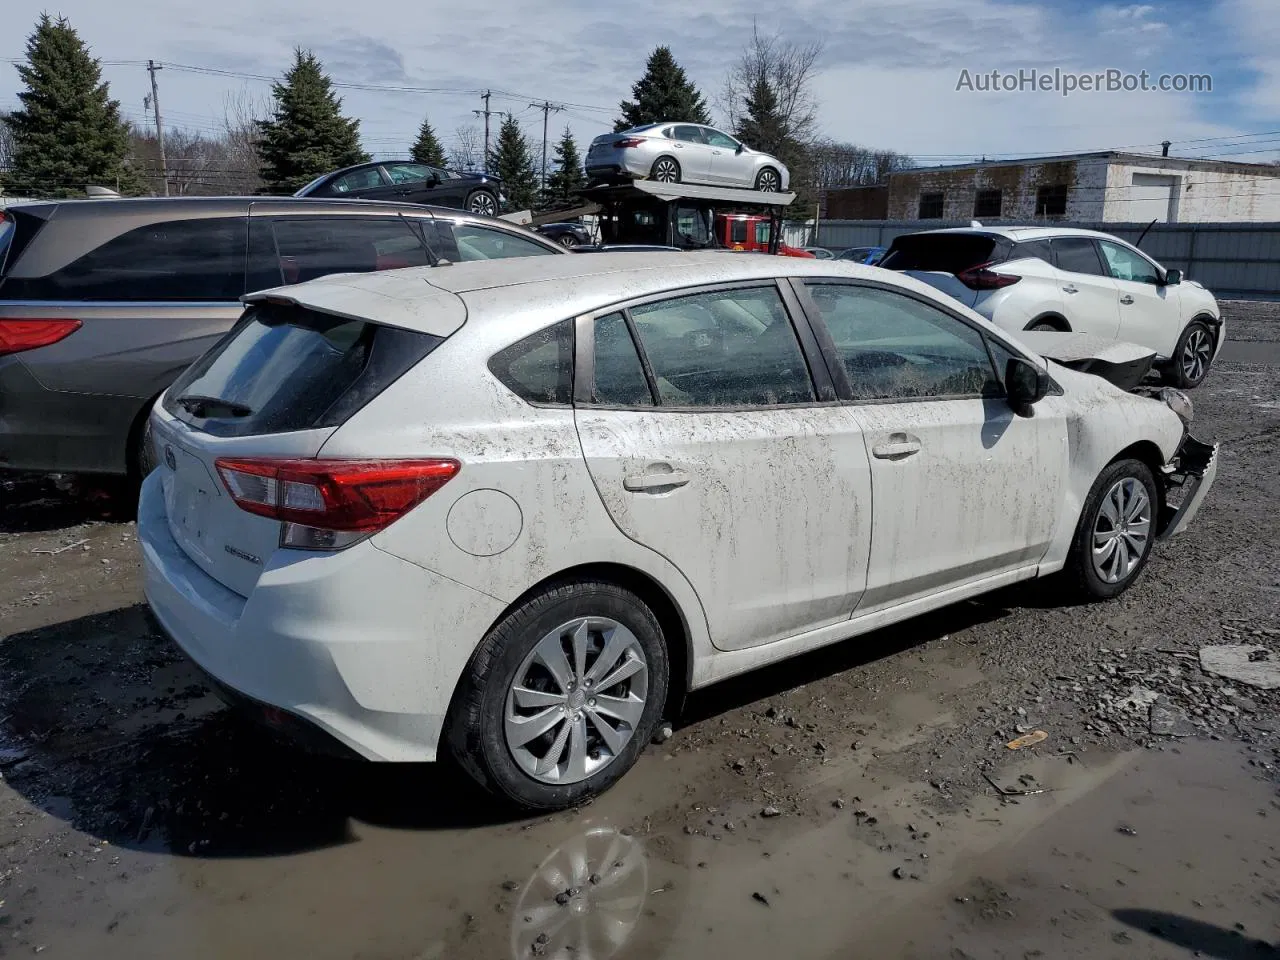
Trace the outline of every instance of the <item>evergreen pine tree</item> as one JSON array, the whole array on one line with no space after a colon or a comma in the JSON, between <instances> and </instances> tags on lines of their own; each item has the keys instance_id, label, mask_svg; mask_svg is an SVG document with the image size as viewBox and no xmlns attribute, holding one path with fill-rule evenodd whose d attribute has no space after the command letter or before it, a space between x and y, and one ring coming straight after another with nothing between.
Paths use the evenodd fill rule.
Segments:
<instances>
[{"instance_id":1,"label":"evergreen pine tree","mask_svg":"<svg viewBox=\"0 0 1280 960\"><path fill-rule=\"evenodd\" d=\"M581 157L570 130L567 125L560 140L555 147L554 158L555 170L548 176L545 201L549 205L564 205L573 201L578 190L585 186L586 180Z\"/></svg>"},{"instance_id":2,"label":"evergreen pine tree","mask_svg":"<svg viewBox=\"0 0 1280 960\"><path fill-rule=\"evenodd\" d=\"M273 85L274 113L271 119L258 122L257 149L266 192L291 194L319 175L338 168L366 162L369 158L359 145L359 120L345 118L341 113L341 99L334 95L331 82L317 58L310 52L297 48L295 52L295 63L282 80Z\"/></svg>"},{"instance_id":3,"label":"evergreen pine tree","mask_svg":"<svg viewBox=\"0 0 1280 960\"><path fill-rule=\"evenodd\" d=\"M782 159L794 153L795 144L780 113L777 95L766 78L762 76L755 81L749 94L745 100L745 111L734 131L735 135L752 148L778 157Z\"/></svg>"},{"instance_id":4,"label":"evergreen pine tree","mask_svg":"<svg viewBox=\"0 0 1280 960\"><path fill-rule=\"evenodd\" d=\"M659 45L648 58L645 74L632 87L633 101L625 101L620 104L621 117L615 122L615 132L646 124L668 121L679 121L698 124L711 123L706 101L675 60L669 47Z\"/></svg>"},{"instance_id":5,"label":"evergreen pine tree","mask_svg":"<svg viewBox=\"0 0 1280 960\"><path fill-rule=\"evenodd\" d=\"M514 210L525 210L534 208L537 197L537 176L527 141L514 117L509 112L505 117L500 128L495 147L490 153L488 165L490 173L502 180L510 207Z\"/></svg>"},{"instance_id":6,"label":"evergreen pine tree","mask_svg":"<svg viewBox=\"0 0 1280 960\"><path fill-rule=\"evenodd\" d=\"M84 197L87 185L104 186L131 195L141 191L136 172L126 162L129 139L128 127L120 118L119 103L109 97L108 85L101 80L100 65L66 19L43 14L27 41L26 62L16 68L26 88L18 93L21 106L6 117L12 143L11 170L2 178L6 191L13 195L44 197Z\"/></svg>"},{"instance_id":7,"label":"evergreen pine tree","mask_svg":"<svg viewBox=\"0 0 1280 960\"><path fill-rule=\"evenodd\" d=\"M443 167L447 165L443 146L437 137L427 118L423 118L416 140L411 149L411 157L415 162L435 167Z\"/></svg>"}]
</instances>

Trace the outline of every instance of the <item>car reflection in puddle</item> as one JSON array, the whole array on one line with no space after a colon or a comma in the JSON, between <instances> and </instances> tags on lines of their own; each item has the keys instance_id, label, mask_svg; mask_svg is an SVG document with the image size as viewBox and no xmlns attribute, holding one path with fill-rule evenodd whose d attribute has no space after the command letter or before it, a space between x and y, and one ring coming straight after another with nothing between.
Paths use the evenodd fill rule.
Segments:
<instances>
[{"instance_id":1,"label":"car reflection in puddle","mask_svg":"<svg viewBox=\"0 0 1280 960\"><path fill-rule=\"evenodd\" d=\"M641 842L611 827L599 826L577 835L554 850L537 868L521 890L513 915L511 937L512 956L521 960L533 956L556 960L574 958L601 960L616 955L638 926L649 889L647 859Z\"/></svg>"}]
</instances>

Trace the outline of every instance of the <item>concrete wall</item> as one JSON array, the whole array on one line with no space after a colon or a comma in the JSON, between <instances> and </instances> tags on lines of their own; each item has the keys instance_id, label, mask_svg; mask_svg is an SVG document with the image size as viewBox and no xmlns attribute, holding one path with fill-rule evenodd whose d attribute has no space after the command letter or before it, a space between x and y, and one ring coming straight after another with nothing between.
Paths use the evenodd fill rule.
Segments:
<instances>
[{"instance_id":1,"label":"concrete wall","mask_svg":"<svg viewBox=\"0 0 1280 960\"><path fill-rule=\"evenodd\" d=\"M944 193L943 219L968 221L973 218L977 191L999 189L1003 193L1000 219L1043 223L1046 218L1036 218L1037 197L1040 187L1064 184L1068 187L1066 219L1102 219L1108 163L1103 159L1086 158L1039 163L995 164L974 168L948 169L925 169L892 173L889 184L888 220L917 221L921 194Z\"/></svg>"},{"instance_id":2,"label":"concrete wall","mask_svg":"<svg viewBox=\"0 0 1280 960\"><path fill-rule=\"evenodd\" d=\"M1276 176L1259 175L1257 168L1239 168L1226 164L1214 169L1189 169L1175 160L1163 163L1154 159L1140 164L1113 162L1108 168L1106 178L1106 200L1100 219L1110 222L1149 222L1160 212L1147 198L1153 191L1143 188L1142 181L1168 180L1172 182L1173 193L1169 216L1161 216L1162 221L1183 223L1272 222L1280 220L1280 167Z\"/></svg>"}]
</instances>

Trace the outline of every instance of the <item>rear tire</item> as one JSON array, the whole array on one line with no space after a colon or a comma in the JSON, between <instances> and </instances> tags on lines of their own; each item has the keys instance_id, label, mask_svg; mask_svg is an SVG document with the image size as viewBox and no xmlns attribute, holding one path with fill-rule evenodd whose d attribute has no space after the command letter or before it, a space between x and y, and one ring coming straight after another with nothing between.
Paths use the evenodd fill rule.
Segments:
<instances>
[{"instance_id":1,"label":"rear tire","mask_svg":"<svg viewBox=\"0 0 1280 960\"><path fill-rule=\"evenodd\" d=\"M1026 328L1028 331L1037 332L1061 332L1061 328L1055 323L1048 321L1039 321Z\"/></svg>"},{"instance_id":2,"label":"rear tire","mask_svg":"<svg viewBox=\"0 0 1280 960\"><path fill-rule=\"evenodd\" d=\"M1151 468L1137 459L1126 459L1107 465L1092 487L1079 520L1065 572L1077 597L1089 601L1110 599L1120 595L1136 581L1148 562L1155 540L1160 507L1159 491Z\"/></svg>"},{"instance_id":3,"label":"rear tire","mask_svg":"<svg viewBox=\"0 0 1280 960\"><path fill-rule=\"evenodd\" d=\"M558 243L563 247L572 249L578 245L578 239L572 234L564 234L558 239Z\"/></svg>"},{"instance_id":4,"label":"rear tire","mask_svg":"<svg viewBox=\"0 0 1280 960\"><path fill-rule=\"evenodd\" d=\"M1165 372L1165 378L1174 386L1180 389L1191 389L1200 385L1206 377L1213 359L1214 347L1214 336L1207 324L1200 320L1193 320L1186 328L1179 339L1172 358Z\"/></svg>"},{"instance_id":5,"label":"rear tire","mask_svg":"<svg viewBox=\"0 0 1280 960\"><path fill-rule=\"evenodd\" d=\"M677 183L681 182L682 171L679 163L672 157L665 156L657 158L651 169L650 179L660 182L669 183Z\"/></svg>"},{"instance_id":6,"label":"rear tire","mask_svg":"<svg viewBox=\"0 0 1280 960\"><path fill-rule=\"evenodd\" d=\"M650 608L634 594L609 581L587 580L554 585L522 602L490 631L474 654L449 710L445 736L454 759L484 787L506 800L526 809L553 810L572 806L608 789L633 765L653 735L664 709L669 681L669 659L659 623ZM526 740L521 725L532 721L543 732ZM563 657L559 675L548 666L558 648ZM604 684L624 667L631 672L614 684ZM599 677L592 678L597 661L602 661Z\"/></svg>"}]
</instances>

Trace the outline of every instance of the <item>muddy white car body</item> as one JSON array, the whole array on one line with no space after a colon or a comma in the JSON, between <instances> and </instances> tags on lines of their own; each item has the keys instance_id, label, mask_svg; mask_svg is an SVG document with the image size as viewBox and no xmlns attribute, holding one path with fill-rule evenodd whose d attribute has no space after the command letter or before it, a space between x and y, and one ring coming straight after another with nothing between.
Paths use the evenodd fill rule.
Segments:
<instances>
[{"instance_id":1,"label":"muddy white car body","mask_svg":"<svg viewBox=\"0 0 1280 960\"><path fill-rule=\"evenodd\" d=\"M300 720L370 760L430 761L447 741L481 780L528 806L557 807L607 785L633 761L672 701L692 689L1013 583L1057 572L1068 564L1091 492L1110 464L1137 463L1153 477L1144 544L1186 527L1213 479L1216 449L1195 442L1170 406L1048 361L925 284L858 264L716 254L599 254L595 256L498 261L334 277L250 296L250 311L213 360L199 362L156 407L152 423L160 467L144 482L138 514L148 601L166 631L214 679L281 719ZM241 429L258 402L171 396L184 389L204 394L209 369L242 363L236 337L254 336L255 312L272 319L261 336L286 335L290 316L370 323L434 343L429 353L335 423L271 432ZM837 353L845 348L831 311L865 296L945 319L967 340L993 352L991 390L1008 374L1029 373L1036 395L1024 402L989 393L864 401ZM796 338L803 365L760 364L768 376L799 378L806 396L711 406L671 401L661 365L688 358L647 339L671 303L701 296L716 310L776 303L776 335ZM334 534L305 514L329 494L287 473L354 462L442 464L428 495L376 529ZM615 364L604 330L641 340L648 391L629 403L600 396ZM592 661L604 671L631 669L604 736L591 691ZM559 394L521 398L510 378L536 378L547 363L571 378ZM521 755L516 728L545 720L548 754ZM526 690L517 683L540 659L559 663L558 685ZM918 347L900 344L866 354L895 368ZM686 333L689 349L719 350L711 332ZM1166 504L1164 492L1186 482L1181 512Z\"/></svg>"}]
</instances>

